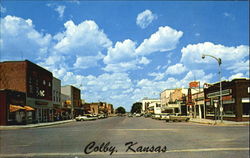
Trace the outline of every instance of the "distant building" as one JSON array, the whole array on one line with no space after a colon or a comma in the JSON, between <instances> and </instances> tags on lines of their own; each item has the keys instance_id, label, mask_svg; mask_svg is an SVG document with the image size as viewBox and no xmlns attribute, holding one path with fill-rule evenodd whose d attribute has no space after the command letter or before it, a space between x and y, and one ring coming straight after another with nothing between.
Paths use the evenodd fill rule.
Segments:
<instances>
[{"instance_id":1,"label":"distant building","mask_svg":"<svg viewBox=\"0 0 250 158\"><path fill-rule=\"evenodd\" d=\"M66 105L69 106L71 106L71 118L73 118L78 115L82 113L83 109L81 107L81 94L80 89L77 88L71 85L65 85L67 86L62 86L61 89L61 93L66 96L69 96L69 100L68 100Z\"/></svg>"},{"instance_id":2,"label":"distant building","mask_svg":"<svg viewBox=\"0 0 250 158\"><path fill-rule=\"evenodd\" d=\"M186 97L188 93L188 89L186 88L177 88L175 89L166 89L160 93L161 100L162 110L164 113L177 113L186 115L187 114Z\"/></svg>"},{"instance_id":3,"label":"distant building","mask_svg":"<svg viewBox=\"0 0 250 158\"><path fill-rule=\"evenodd\" d=\"M31 107L35 109L34 115L33 122L45 122L52 121L53 106L52 105L52 80L53 76L51 72L27 60L23 61L12 61L0 62L0 89L10 89L26 93L26 104Z\"/></svg>"},{"instance_id":4,"label":"distant building","mask_svg":"<svg viewBox=\"0 0 250 158\"><path fill-rule=\"evenodd\" d=\"M234 79L231 81L222 81L222 92L223 114L223 119L225 120L240 121L249 121L250 103L250 82L249 78L243 78L241 79ZM220 84L218 81L217 83L211 84L206 84L209 86L204 87L205 99L206 114L206 118L213 119L220 119L219 116L220 111L219 107L220 93Z\"/></svg>"},{"instance_id":5,"label":"distant building","mask_svg":"<svg viewBox=\"0 0 250 158\"><path fill-rule=\"evenodd\" d=\"M161 100L157 99L144 98L141 100L142 104L142 109L141 113L147 113L148 111L149 104L154 103L159 103L159 101Z\"/></svg>"},{"instance_id":6,"label":"distant building","mask_svg":"<svg viewBox=\"0 0 250 158\"><path fill-rule=\"evenodd\" d=\"M159 100L157 101L156 101L149 103L148 107L146 108L148 109L147 112L153 114L161 114L162 112L161 101Z\"/></svg>"}]
</instances>

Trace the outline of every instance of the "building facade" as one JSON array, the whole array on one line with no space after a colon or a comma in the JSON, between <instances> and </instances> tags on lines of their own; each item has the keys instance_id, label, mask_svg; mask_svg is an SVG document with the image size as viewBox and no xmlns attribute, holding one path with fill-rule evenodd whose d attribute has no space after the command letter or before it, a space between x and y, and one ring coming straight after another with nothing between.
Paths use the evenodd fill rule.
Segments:
<instances>
[{"instance_id":1,"label":"building facade","mask_svg":"<svg viewBox=\"0 0 250 158\"><path fill-rule=\"evenodd\" d=\"M186 115L187 114L186 97L188 93L188 89L186 88L177 88L175 89L167 89L163 91L160 93L161 99L162 111L165 113L170 113L181 114Z\"/></svg>"},{"instance_id":2,"label":"building facade","mask_svg":"<svg viewBox=\"0 0 250 158\"><path fill-rule=\"evenodd\" d=\"M70 117L73 118L76 116L80 115L82 113L83 109L81 106L81 94L80 89L77 88L71 85L65 85L67 86L62 86L61 89L61 93L66 96L69 96L69 100L65 101L68 102L67 106L71 106Z\"/></svg>"},{"instance_id":3,"label":"building facade","mask_svg":"<svg viewBox=\"0 0 250 158\"><path fill-rule=\"evenodd\" d=\"M22 124L26 124L29 118L27 118L26 103L26 94L23 92L21 92L13 90L3 89L5 90L0 90L0 106L1 104L0 111L0 125Z\"/></svg>"},{"instance_id":4,"label":"building facade","mask_svg":"<svg viewBox=\"0 0 250 158\"><path fill-rule=\"evenodd\" d=\"M149 103L148 108L147 108L149 113L154 114L161 114L162 112L161 101L159 100L151 103Z\"/></svg>"},{"instance_id":5,"label":"building facade","mask_svg":"<svg viewBox=\"0 0 250 158\"><path fill-rule=\"evenodd\" d=\"M31 107L35 109L35 115L34 122L45 122L52 121L53 106L52 105L52 80L53 76L51 72L27 60L23 61L9 61L0 63L0 89L10 89L26 93L26 104Z\"/></svg>"},{"instance_id":6,"label":"building facade","mask_svg":"<svg viewBox=\"0 0 250 158\"><path fill-rule=\"evenodd\" d=\"M153 99L147 98L143 98L141 101L142 105L142 109L141 113L143 113L143 114L148 112L149 104L154 103L158 103L161 101L158 99Z\"/></svg>"},{"instance_id":7,"label":"building facade","mask_svg":"<svg viewBox=\"0 0 250 158\"><path fill-rule=\"evenodd\" d=\"M249 121L250 99L249 100L250 92L250 83L249 78L244 78L240 79L234 79L231 81L222 81L222 109L218 108L220 107L219 102L220 104L220 83L209 84L209 86L208 87L204 87L205 98L206 114L206 118L211 119L220 119L220 110L222 110L223 119L225 120L238 121Z\"/></svg>"}]
</instances>

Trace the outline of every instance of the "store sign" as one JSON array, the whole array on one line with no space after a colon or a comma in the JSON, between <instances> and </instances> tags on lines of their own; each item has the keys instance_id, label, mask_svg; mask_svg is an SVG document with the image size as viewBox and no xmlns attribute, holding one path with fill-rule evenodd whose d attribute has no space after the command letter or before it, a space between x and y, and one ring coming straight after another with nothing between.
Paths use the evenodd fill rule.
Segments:
<instances>
[{"instance_id":1,"label":"store sign","mask_svg":"<svg viewBox=\"0 0 250 158\"><path fill-rule=\"evenodd\" d=\"M220 96L220 91L216 91L218 92L208 93L207 97L210 98L211 98L215 97ZM222 90L222 95L227 95L231 94L232 90L230 89L225 89L227 90Z\"/></svg>"},{"instance_id":2,"label":"store sign","mask_svg":"<svg viewBox=\"0 0 250 158\"><path fill-rule=\"evenodd\" d=\"M232 95L227 95L229 96L224 96L223 95L222 100L225 101L228 100L226 101L232 100Z\"/></svg>"},{"instance_id":3,"label":"store sign","mask_svg":"<svg viewBox=\"0 0 250 158\"><path fill-rule=\"evenodd\" d=\"M195 88L199 87L199 82L195 81L189 83L189 88Z\"/></svg>"}]
</instances>

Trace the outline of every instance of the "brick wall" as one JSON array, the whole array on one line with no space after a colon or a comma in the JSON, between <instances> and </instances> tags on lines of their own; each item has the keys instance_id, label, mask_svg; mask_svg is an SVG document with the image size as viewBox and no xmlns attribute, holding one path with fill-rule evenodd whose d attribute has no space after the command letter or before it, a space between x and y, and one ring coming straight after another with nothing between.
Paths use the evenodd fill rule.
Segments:
<instances>
[{"instance_id":1,"label":"brick wall","mask_svg":"<svg viewBox=\"0 0 250 158\"><path fill-rule=\"evenodd\" d=\"M4 62L0 63L0 89L11 89L23 92L26 92L26 70L27 64L23 61L19 62Z\"/></svg>"}]
</instances>

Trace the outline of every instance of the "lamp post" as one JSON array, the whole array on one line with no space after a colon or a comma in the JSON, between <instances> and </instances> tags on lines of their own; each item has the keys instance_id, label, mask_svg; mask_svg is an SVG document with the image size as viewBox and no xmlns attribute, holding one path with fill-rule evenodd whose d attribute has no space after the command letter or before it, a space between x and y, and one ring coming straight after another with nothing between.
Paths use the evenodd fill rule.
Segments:
<instances>
[{"instance_id":1,"label":"lamp post","mask_svg":"<svg viewBox=\"0 0 250 158\"><path fill-rule=\"evenodd\" d=\"M211 55L206 54L202 54L202 59L206 58L205 57L205 56L209 56L215 59L216 60L217 60L219 67L219 74L220 88L220 107L219 105L220 109L220 114L221 124L223 121L223 114L221 113L223 113L222 98L222 90L221 75L221 65L222 63L221 58L217 58Z\"/></svg>"}]
</instances>

